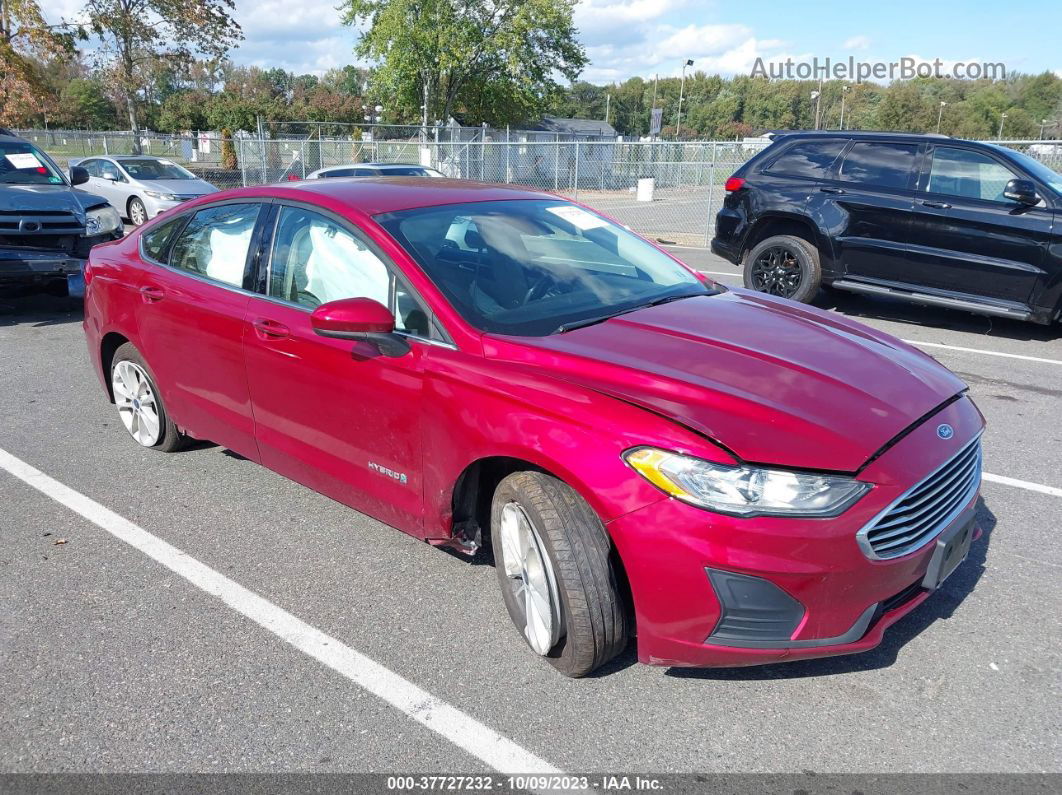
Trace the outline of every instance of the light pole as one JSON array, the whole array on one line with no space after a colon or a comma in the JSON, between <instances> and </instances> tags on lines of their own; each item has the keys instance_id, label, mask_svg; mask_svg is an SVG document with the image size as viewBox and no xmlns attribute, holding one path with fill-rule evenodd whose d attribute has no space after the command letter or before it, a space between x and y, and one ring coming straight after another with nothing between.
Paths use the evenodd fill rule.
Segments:
<instances>
[{"instance_id":1,"label":"light pole","mask_svg":"<svg viewBox=\"0 0 1062 795\"><path fill-rule=\"evenodd\" d=\"M947 101L940 101L939 105L937 126L936 131L940 135L942 118L943 111L947 104Z\"/></svg>"},{"instance_id":2,"label":"light pole","mask_svg":"<svg viewBox=\"0 0 1062 795\"><path fill-rule=\"evenodd\" d=\"M678 109L676 125L676 140L680 138L682 106L684 95L684 84L686 68L693 66L694 62L692 59L687 59L683 65L682 70L682 76L680 86L680 96L678 105Z\"/></svg>"},{"instance_id":3,"label":"light pole","mask_svg":"<svg viewBox=\"0 0 1062 795\"><path fill-rule=\"evenodd\" d=\"M1043 141L1045 127L1047 123L1047 119L1042 119L1040 127L1040 132L1039 139Z\"/></svg>"},{"instance_id":4,"label":"light pole","mask_svg":"<svg viewBox=\"0 0 1062 795\"><path fill-rule=\"evenodd\" d=\"M611 95L606 92L606 100L605 121L606 126L609 121L610 103Z\"/></svg>"},{"instance_id":5,"label":"light pole","mask_svg":"<svg viewBox=\"0 0 1062 795\"><path fill-rule=\"evenodd\" d=\"M997 137L997 140L1002 140L1002 135L1004 127L1005 120L1007 117L1007 115L1004 111L1001 115L1000 125Z\"/></svg>"},{"instance_id":6,"label":"light pole","mask_svg":"<svg viewBox=\"0 0 1062 795\"><path fill-rule=\"evenodd\" d=\"M844 131L844 120L845 100L847 92L850 90L850 86L846 85L842 87L841 111L840 116L840 130Z\"/></svg>"},{"instance_id":7,"label":"light pole","mask_svg":"<svg viewBox=\"0 0 1062 795\"><path fill-rule=\"evenodd\" d=\"M811 100L815 102L815 108L814 129L819 130L819 103L821 92L814 89L810 94Z\"/></svg>"}]
</instances>

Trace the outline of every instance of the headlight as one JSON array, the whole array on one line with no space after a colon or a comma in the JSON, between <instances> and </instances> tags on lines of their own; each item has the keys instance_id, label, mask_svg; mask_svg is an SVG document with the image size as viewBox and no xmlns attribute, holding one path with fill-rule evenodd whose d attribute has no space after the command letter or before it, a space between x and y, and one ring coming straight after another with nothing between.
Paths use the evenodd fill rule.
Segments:
<instances>
[{"instance_id":1,"label":"headlight","mask_svg":"<svg viewBox=\"0 0 1062 795\"><path fill-rule=\"evenodd\" d=\"M122 221L118 212L110 205L87 211L86 223L86 236L94 236L108 233L122 228Z\"/></svg>"},{"instance_id":2,"label":"headlight","mask_svg":"<svg viewBox=\"0 0 1062 795\"><path fill-rule=\"evenodd\" d=\"M167 201L175 201L178 197L174 194L170 193L145 190L145 194L150 197L158 200Z\"/></svg>"},{"instance_id":3,"label":"headlight","mask_svg":"<svg viewBox=\"0 0 1062 795\"><path fill-rule=\"evenodd\" d=\"M871 488L871 485L846 477L745 466L727 466L684 455L648 447L641 447L626 452L623 457L632 468L660 489L683 501L717 512L745 517L760 515L822 517L839 515Z\"/></svg>"}]
</instances>

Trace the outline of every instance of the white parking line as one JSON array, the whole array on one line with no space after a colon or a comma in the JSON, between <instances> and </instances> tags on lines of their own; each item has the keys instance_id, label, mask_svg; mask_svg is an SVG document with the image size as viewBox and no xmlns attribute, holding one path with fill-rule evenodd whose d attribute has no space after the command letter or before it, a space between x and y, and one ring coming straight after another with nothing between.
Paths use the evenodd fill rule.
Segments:
<instances>
[{"instance_id":1,"label":"white parking line","mask_svg":"<svg viewBox=\"0 0 1062 795\"><path fill-rule=\"evenodd\" d=\"M988 473L982 473L983 480L1019 488L1058 497L1062 497L1062 488L1058 488L1036 483Z\"/></svg>"},{"instance_id":2,"label":"white parking line","mask_svg":"<svg viewBox=\"0 0 1062 795\"><path fill-rule=\"evenodd\" d=\"M925 342L916 340L904 339L903 341L909 344L921 347L930 347L1008 358L1052 364L1062 365L1062 360L1015 354L979 349L957 346L939 343Z\"/></svg>"},{"instance_id":3,"label":"white parking line","mask_svg":"<svg viewBox=\"0 0 1062 795\"><path fill-rule=\"evenodd\" d=\"M230 607L304 653L322 663L499 772L507 774L533 773L556 774L560 771L527 750L467 714L436 697L371 659L305 622L84 495L55 480L0 448L0 467L57 502L163 565L201 590L220 599Z\"/></svg>"},{"instance_id":4,"label":"white parking line","mask_svg":"<svg viewBox=\"0 0 1062 795\"><path fill-rule=\"evenodd\" d=\"M721 272L715 271L699 270L699 272L711 275L737 276L741 275L739 271Z\"/></svg>"}]
</instances>

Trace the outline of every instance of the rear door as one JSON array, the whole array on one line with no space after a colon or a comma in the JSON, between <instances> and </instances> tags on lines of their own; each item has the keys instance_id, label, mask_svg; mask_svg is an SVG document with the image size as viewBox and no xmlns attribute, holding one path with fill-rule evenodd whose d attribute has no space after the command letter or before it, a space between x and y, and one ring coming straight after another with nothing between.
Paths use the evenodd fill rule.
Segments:
<instances>
[{"instance_id":1,"label":"rear door","mask_svg":"<svg viewBox=\"0 0 1062 795\"><path fill-rule=\"evenodd\" d=\"M1043 203L1035 207L1026 207L1003 197L1004 187L1011 178L1027 178L996 157L979 150L948 144L933 144L926 155L913 215L909 263L901 274L903 281L929 288L1026 304L1044 278L1043 264L1046 251L1051 242L1053 214Z\"/></svg>"},{"instance_id":2,"label":"rear door","mask_svg":"<svg viewBox=\"0 0 1062 795\"><path fill-rule=\"evenodd\" d=\"M250 293L244 289L258 237L258 221L270 205L246 200L207 206L195 212L169 246L165 264L144 255L150 264L141 285L137 316L142 352L154 373L170 413L178 426L198 438L207 439L253 459L258 460L243 353L244 316Z\"/></svg>"},{"instance_id":3,"label":"rear door","mask_svg":"<svg viewBox=\"0 0 1062 795\"><path fill-rule=\"evenodd\" d=\"M896 281L898 270L903 267L907 252L907 240L910 233L919 144L901 141L855 139L828 180L823 180L818 189L826 198L823 210L824 224L834 242L841 269L845 275L876 281Z\"/></svg>"}]
</instances>

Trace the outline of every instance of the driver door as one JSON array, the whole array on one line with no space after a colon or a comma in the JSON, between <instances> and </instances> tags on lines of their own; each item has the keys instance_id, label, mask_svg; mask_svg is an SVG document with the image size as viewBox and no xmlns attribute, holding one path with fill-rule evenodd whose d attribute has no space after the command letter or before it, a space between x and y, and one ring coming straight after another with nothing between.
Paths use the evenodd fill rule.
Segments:
<instances>
[{"instance_id":1,"label":"driver door","mask_svg":"<svg viewBox=\"0 0 1062 795\"><path fill-rule=\"evenodd\" d=\"M297 205L279 205L259 292L246 306L244 347L257 442L263 464L307 486L414 535L421 535L422 499L422 456L421 419L424 384L424 346L415 341L428 337L429 316L380 252L345 221ZM322 303L349 297L370 297L396 310L396 330L409 335L412 350L399 358L383 356L370 344L315 335L310 323L310 312Z\"/></svg>"}]
</instances>

